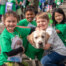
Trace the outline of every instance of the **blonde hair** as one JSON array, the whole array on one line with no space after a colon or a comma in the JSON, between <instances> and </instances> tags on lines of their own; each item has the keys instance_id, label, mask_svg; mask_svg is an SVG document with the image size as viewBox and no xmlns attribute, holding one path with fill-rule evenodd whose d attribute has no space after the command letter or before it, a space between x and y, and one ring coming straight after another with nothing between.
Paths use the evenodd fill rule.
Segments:
<instances>
[{"instance_id":1,"label":"blonde hair","mask_svg":"<svg viewBox=\"0 0 66 66\"><path fill-rule=\"evenodd\" d=\"M45 19L49 20L48 14L45 12L40 12L36 15L36 19L39 18Z\"/></svg>"}]
</instances>

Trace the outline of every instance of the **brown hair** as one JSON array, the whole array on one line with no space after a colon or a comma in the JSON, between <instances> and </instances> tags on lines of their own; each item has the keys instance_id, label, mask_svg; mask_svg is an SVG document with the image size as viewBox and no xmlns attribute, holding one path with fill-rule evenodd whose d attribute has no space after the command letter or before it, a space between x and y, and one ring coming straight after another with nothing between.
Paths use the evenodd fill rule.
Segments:
<instances>
[{"instance_id":1,"label":"brown hair","mask_svg":"<svg viewBox=\"0 0 66 66\"><path fill-rule=\"evenodd\" d=\"M3 17L4 22L6 18L10 16L12 16L16 18L18 23L19 19L18 21L18 15L16 14L17 13L13 11L10 11L6 12L6 13Z\"/></svg>"},{"instance_id":2,"label":"brown hair","mask_svg":"<svg viewBox=\"0 0 66 66\"><path fill-rule=\"evenodd\" d=\"M49 20L48 14L45 12L40 12L36 15L36 19L39 18L45 19Z\"/></svg>"},{"instance_id":3,"label":"brown hair","mask_svg":"<svg viewBox=\"0 0 66 66\"><path fill-rule=\"evenodd\" d=\"M31 11L35 13L35 10L33 9L35 9L33 5L28 5L25 10L25 14L27 11Z\"/></svg>"}]
</instances>

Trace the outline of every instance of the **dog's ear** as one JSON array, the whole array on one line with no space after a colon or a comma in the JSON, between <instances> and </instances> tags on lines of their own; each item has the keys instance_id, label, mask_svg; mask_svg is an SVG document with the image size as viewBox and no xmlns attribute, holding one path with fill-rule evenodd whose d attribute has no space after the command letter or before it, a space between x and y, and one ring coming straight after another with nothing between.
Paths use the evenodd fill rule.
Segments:
<instances>
[{"instance_id":1,"label":"dog's ear","mask_svg":"<svg viewBox=\"0 0 66 66\"><path fill-rule=\"evenodd\" d=\"M45 42L46 44L50 36L46 31L46 35L45 33L46 37L45 38Z\"/></svg>"},{"instance_id":2,"label":"dog's ear","mask_svg":"<svg viewBox=\"0 0 66 66\"><path fill-rule=\"evenodd\" d=\"M28 40L30 44L34 45L33 34L32 32L31 34L27 36L27 40Z\"/></svg>"}]
</instances>

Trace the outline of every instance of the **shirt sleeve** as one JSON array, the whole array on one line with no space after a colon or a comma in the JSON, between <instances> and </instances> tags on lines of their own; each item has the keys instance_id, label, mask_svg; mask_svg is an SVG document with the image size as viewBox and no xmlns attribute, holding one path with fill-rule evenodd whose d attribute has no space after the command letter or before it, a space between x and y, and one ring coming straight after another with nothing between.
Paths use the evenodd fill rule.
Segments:
<instances>
[{"instance_id":1,"label":"shirt sleeve","mask_svg":"<svg viewBox=\"0 0 66 66\"><path fill-rule=\"evenodd\" d=\"M20 32L22 37L23 38L30 34L34 31L35 31L35 30L34 26L33 28L20 28Z\"/></svg>"},{"instance_id":2,"label":"shirt sleeve","mask_svg":"<svg viewBox=\"0 0 66 66\"><path fill-rule=\"evenodd\" d=\"M62 24L64 25L58 26L59 27L58 30L63 34L66 28L66 24Z\"/></svg>"},{"instance_id":3,"label":"shirt sleeve","mask_svg":"<svg viewBox=\"0 0 66 66\"><path fill-rule=\"evenodd\" d=\"M17 24L17 25L22 26L24 26L24 22L23 24L24 20L20 20Z\"/></svg>"},{"instance_id":4,"label":"shirt sleeve","mask_svg":"<svg viewBox=\"0 0 66 66\"><path fill-rule=\"evenodd\" d=\"M52 33L49 38L47 43L52 44L54 44L54 41L57 34L55 30L53 28Z\"/></svg>"},{"instance_id":5,"label":"shirt sleeve","mask_svg":"<svg viewBox=\"0 0 66 66\"><path fill-rule=\"evenodd\" d=\"M30 35L33 31L35 31L35 27L31 27Z\"/></svg>"},{"instance_id":6,"label":"shirt sleeve","mask_svg":"<svg viewBox=\"0 0 66 66\"><path fill-rule=\"evenodd\" d=\"M18 32L19 32L22 38L23 38L30 34L31 28L18 28Z\"/></svg>"},{"instance_id":7,"label":"shirt sleeve","mask_svg":"<svg viewBox=\"0 0 66 66\"><path fill-rule=\"evenodd\" d=\"M20 48L14 49L13 50L9 52L4 52L8 55L6 56L12 56L16 55L21 52L23 52L23 48L22 47L18 47Z\"/></svg>"}]
</instances>

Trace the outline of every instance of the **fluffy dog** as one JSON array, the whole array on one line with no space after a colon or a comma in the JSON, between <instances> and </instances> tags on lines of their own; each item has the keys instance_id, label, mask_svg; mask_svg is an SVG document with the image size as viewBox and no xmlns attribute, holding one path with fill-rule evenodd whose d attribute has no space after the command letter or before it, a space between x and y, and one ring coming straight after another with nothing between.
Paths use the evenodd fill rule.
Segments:
<instances>
[{"instance_id":1,"label":"fluffy dog","mask_svg":"<svg viewBox=\"0 0 66 66\"><path fill-rule=\"evenodd\" d=\"M31 34L27 36L28 41L36 48L39 49L40 48L44 48L45 44L46 44L49 37L49 35L46 31L42 30L41 31L37 30L31 33Z\"/></svg>"}]
</instances>

